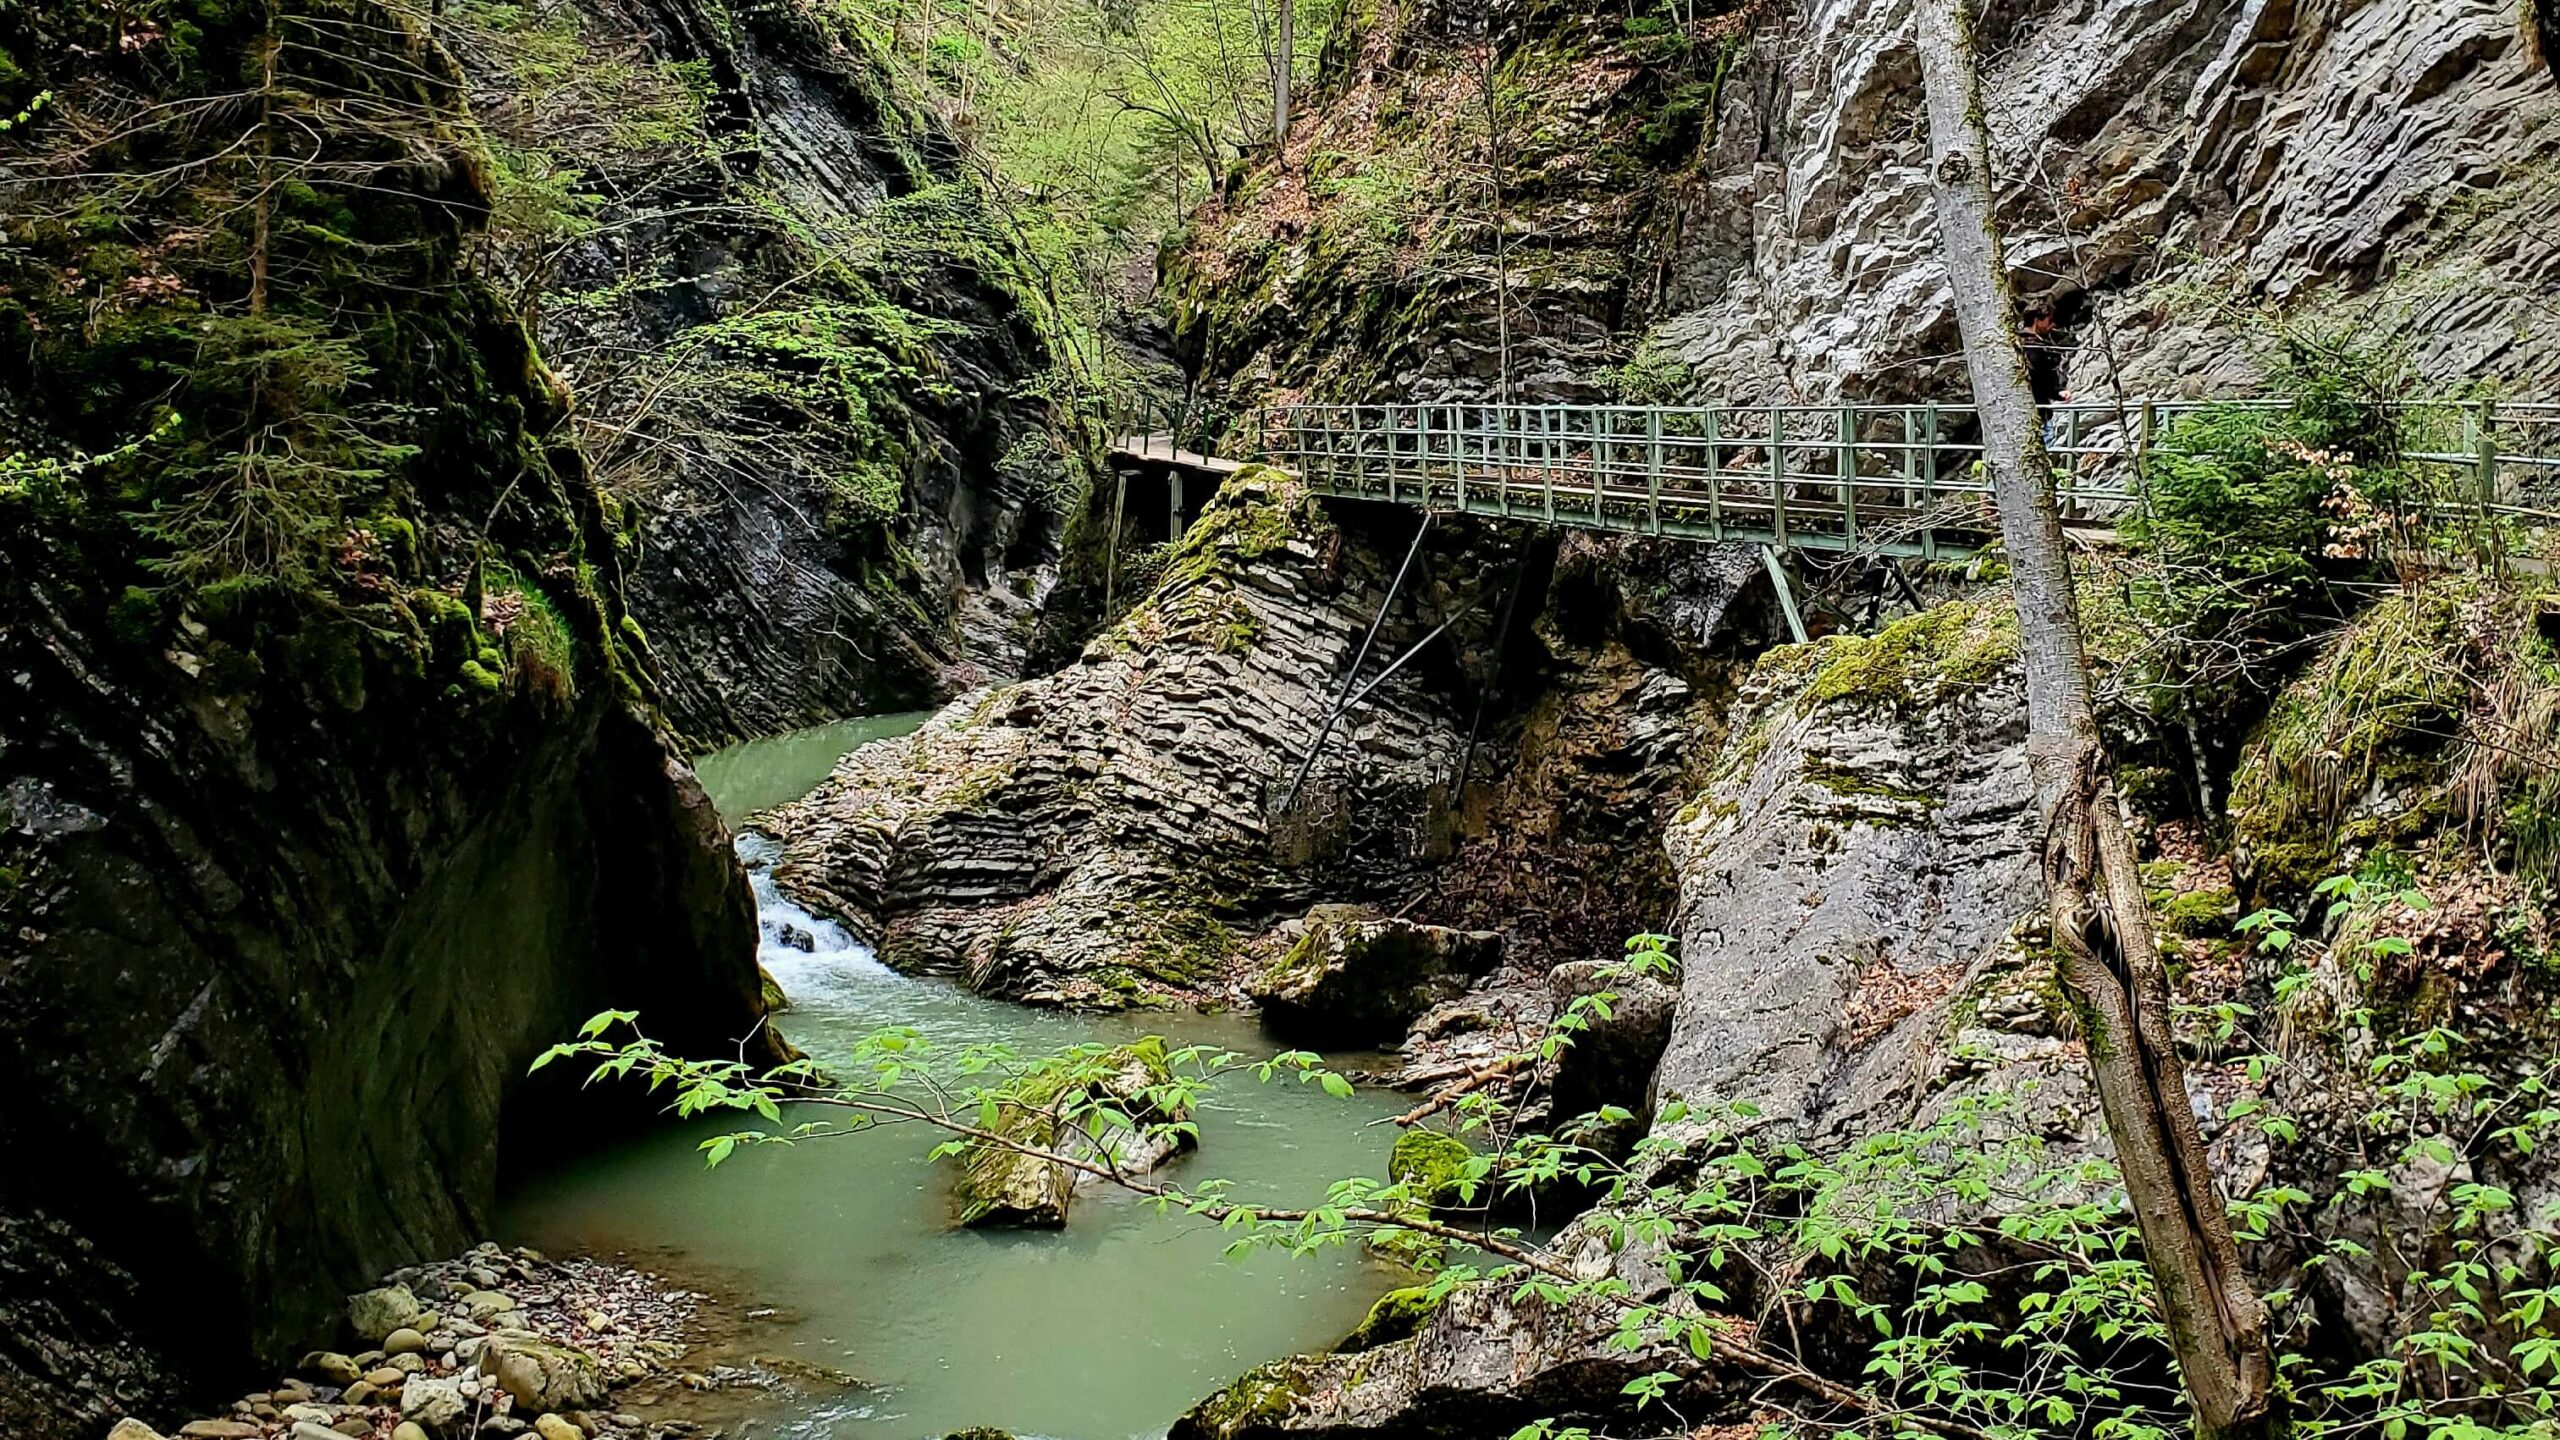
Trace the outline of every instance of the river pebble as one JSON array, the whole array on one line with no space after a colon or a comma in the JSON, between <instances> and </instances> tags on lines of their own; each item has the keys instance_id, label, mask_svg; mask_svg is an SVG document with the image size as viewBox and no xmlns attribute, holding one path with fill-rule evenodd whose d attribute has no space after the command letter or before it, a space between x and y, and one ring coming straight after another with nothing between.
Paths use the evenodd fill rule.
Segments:
<instances>
[{"instance_id":1,"label":"river pebble","mask_svg":"<svg viewBox=\"0 0 2560 1440\"><path fill-rule=\"evenodd\" d=\"M230 1415L192 1420L175 1431L176 1440L655 1440L697 1434L695 1427L676 1421L650 1422L628 1410L572 1409L607 1399L609 1388L649 1379L685 1354L703 1296L641 1271L584 1259L553 1260L534 1251L482 1244L460 1258L401 1270L349 1301L345 1322L357 1346L309 1351L294 1368L298 1375L233 1403ZM149 1425L121 1420L107 1440L164 1440ZM511 1369L485 1373L477 1361L501 1362ZM545 1401L563 1408L535 1413L530 1401Z\"/></svg>"}]
</instances>

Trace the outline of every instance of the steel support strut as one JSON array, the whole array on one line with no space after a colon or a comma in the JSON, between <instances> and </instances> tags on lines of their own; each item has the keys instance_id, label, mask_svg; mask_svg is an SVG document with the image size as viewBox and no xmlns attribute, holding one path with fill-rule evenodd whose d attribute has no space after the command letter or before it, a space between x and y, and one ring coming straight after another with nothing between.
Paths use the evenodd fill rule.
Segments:
<instances>
[{"instance_id":1,"label":"steel support strut","mask_svg":"<svg viewBox=\"0 0 2560 1440\"><path fill-rule=\"evenodd\" d=\"M1367 630L1315 736L1292 781L1275 809L1285 813L1305 782L1331 729L1353 700L1351 692L1405 580L1419 554L1436 514L1426 510L1375 616Z\"/></svg>"}]
</instances>

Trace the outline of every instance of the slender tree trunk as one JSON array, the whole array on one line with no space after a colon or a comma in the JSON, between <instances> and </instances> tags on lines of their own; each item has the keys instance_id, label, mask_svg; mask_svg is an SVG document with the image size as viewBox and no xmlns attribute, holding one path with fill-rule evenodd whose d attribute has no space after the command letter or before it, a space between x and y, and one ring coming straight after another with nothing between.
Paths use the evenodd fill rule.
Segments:
<instances>
[{"instance_id":1,"label":"slender tree trunk","mask_svg":"<svg viewBox=\"0 0 2560 1440\"><path fill-rule=\"evenodd\" d=\"M1277 0L1277 50L1273 75L1274 102L1273 119L1275 151L1285 152L1291 120L1294 67L1294 18L1295 0Z\"/></svg>"},{"instance_id":2,"label":"slender tree trunk","mask_svg":"<svg viewBox=\"0 0 2560 1440\"><path fill-rule=\"evenodd\" d=\"M1493 256L1495 268L1498 372L1497 403L1508 405L1512 398L1512 369L1505 164L1498 84L1500 46L1490 17L1478 75L1487 131L1487 158L1493 225Z\"/></svg>"},{"instance_id":3,"label":"slender tree trunk","mask_svg":"<svg viewBox=\"0 0 2560 1440\"><path fill-rule=\"evenodd\" d=\"M275 13L271 4L265 11L266 24L260 43L260 66L258 162L255 167L248 305L251 316L263 315L268 301L273 178L273 107L277 84L279 39Z\"/></svg>"},{"instance_id":4,"label":"slender tree trunk","mask_svg":"<svg viewBox=\"0 0 2560 1440\"><path fill-rule=\"evenodd\" d=\"M2124 830L2096 722L2062 530L1994 213L1988 143L1966 0L1918 0L1918 40L1932 139L1932 169L1947 268L2011 574L2028 691L2030 763L2046 834L2043 862L2061 979L2079 1004L2090 1065L2156 1286L2172 1347L2207 1440L2241 1440L2273 1429L2272 1368L2264 1308L2247 1281L2188 1097L2171 1030L2170 998L2131 841Z\"/></svg>"}]
</instances>

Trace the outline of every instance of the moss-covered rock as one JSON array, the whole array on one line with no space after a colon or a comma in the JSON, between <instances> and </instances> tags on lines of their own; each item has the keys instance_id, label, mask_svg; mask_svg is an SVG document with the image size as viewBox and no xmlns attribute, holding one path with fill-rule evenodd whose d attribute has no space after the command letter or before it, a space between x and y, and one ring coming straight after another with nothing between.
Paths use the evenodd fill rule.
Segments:
<instances>
[{"instance_id":1,"label":"moss-covered rock","mask_svg":"<svg viewBox=\"0 0 2560 1440\"><path fill-rule=\"evenodd\" d=\"M1758 662L1765 672L1805 676L1799 700L1803 705L1866 704L1899 707L1931 703L1957 692L1977 690L2008 674L2019 654L2016 615L2004 588L1969 599L1939 605L1893 622L1873 635L1838 634L1806 645L1773 648Z\"/></svg>"},{"instance_id":2,"label":"moss-covered rock","mask_svg":"<svg viewBox=\"0 0 2560 1440\"><path fill-rule=\"evenodd\" d=\"M1321 1048L1365 1048L1395 1043L1424 1011L1462 991L1469 980L1492 969L1500 959L1500 937L1493 932L1463 931L1380 917L1361 906L1320 906L1277 932L1285 949L1263 972L1248 982L1247 994L1260 1007L1265 1026L1284 1037Z\"/></svg>"},{"instance_id":3,"label":"moss-covered rock","mask_svg":"<svg viewBox=\"0 0 2560 1440\"><path fill-rule=\"evenodd\" d=\"M2471 692L2471 679L2447 658L2461 653L2465 612L2481 593L2469 583L2446 581L2388 595L2350 625L2276 701L2244 752L2235 776L2229 805L2238 864L2259 895L2294 897L2376 847L2408 848L2441 825L2446 811L2447 746Z\"/></svg>"},{"instance_id":4,"label":"moss-covered rock","mask_svg":"<svg viewBox=\"0 0 2560 1440\"><path fill-rule=\"evenodd\" d=\"M992 1100L994 1133L1001 1141L972 1139L963 1150L958 1188L959 1223L969 1226L1063 1227L1077 1190L1094 1179L1049 1155L1077 1158L1128 1174L1143 1174L1193 1142L1187 1101L1167 1089L1174 1078L1161 1040L1150 1037L1125 1046L1091 1049L1053 1062L999 1091Z\"/></svg>"},{"instance_id":5,"label":"moss-covered rock","mask_svg":"<svg viewBox=\"0 0 2560 1440\"><path fill-rule=\"evenodd\" d=\"M1430 1284L1393 1289L1376 1301L1359 1325L1335 1348L1337 1353L1359 1352L1411 1337L1443 1306L1447 1295Z\"/></svg>"},{"instance_id":6,"label":"moss-covered rock","mask_svg":"<svg viewBox=\"0 0 2560 1440\"><path fill-rule=\"evenodd\" d=\"M1256 1368L1204 1400L1176 1420L1168 1433L1168 1440L1245 1440L1270 1433L1310 1395L1304 1374L1311 1368L1308 1361L1289 1357Z\"/></svg>"},{"instance_id":7,"label":"moss-covered rock","mask_svg":"<svg viewBox=\"0 0 2560 1440\"><path fill-rule=\"evenodd\" d=\"M1419 1126L1401 1133L1391 1149L1388 1171L1391 1182L1405 1187L1413 1199L1430 1206L1461 1203L1461 1188L1476 1152L1464 1139L1445 1131Z\"/></svg>"}]
</instances>

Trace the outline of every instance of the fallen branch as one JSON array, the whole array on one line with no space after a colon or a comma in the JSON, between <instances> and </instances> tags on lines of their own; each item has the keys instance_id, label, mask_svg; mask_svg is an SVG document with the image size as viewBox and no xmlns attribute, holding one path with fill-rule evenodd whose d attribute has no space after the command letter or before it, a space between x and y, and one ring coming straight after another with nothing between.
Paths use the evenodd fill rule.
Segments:
<instances>
[{"instance_id":1,"label":"fallen branch","mask_svg":"<svg viewBox=\"0 0 2560 1440\"><path fill-rule=\"evenodd\" d=\"M1535 1057L1524 1054L1513 1054L1457 1071L1452 1079L1414 1109L1393 1118L1392 1123L1401 1127L1409 1127L1451 1106L1458 1100L1491 1082L1525 1069ZM1448 1067L1413 1078L1421 1084L1449 1076Z\"/></svg>"}]
</instances>

